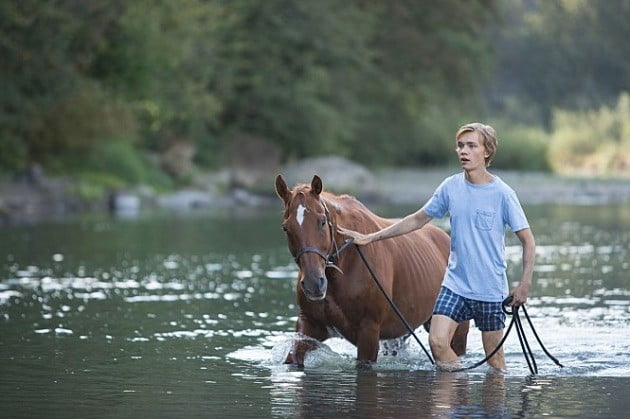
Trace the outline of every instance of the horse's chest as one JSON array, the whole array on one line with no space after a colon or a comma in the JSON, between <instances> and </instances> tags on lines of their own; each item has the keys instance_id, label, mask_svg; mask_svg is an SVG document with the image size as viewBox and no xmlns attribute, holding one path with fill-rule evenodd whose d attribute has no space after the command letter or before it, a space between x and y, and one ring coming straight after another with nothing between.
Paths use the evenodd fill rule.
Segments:
<instances>
[{"instance_id":1,"label":"horse's chest","mask_svg":"<svg viewBox=\"0 0 630 419\"><path fill-rule=\"evenodd\" d=\"M346 337L344 331L352 327L353 319L352 313L345 310L337 304L335 300L331 298L327 298L323 308L319 313L318 319L321 324L325 325L331 337L339 336L340 337Z\"/></svg>"}]
</instances>

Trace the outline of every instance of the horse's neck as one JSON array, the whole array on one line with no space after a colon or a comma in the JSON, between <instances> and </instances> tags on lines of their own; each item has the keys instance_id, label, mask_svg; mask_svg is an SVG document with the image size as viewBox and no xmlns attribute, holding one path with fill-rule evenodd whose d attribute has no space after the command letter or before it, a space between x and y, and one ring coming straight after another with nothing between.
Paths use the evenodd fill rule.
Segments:
<instances>
[{"instance_id":1,"label":"horse's neck","mask_svg":"<svg viewBox=\"0 0 630 419\"><path fill-rule=\"evenodd\" d=\"M379 225L378 221L380 218L371 212L358 201L350 198L340 198L333 195L324 197L324 201L331 214L332 221L335 226L341 226L348 229L363 232L367 230L373 231L375 227ZM335 231L335 236L341 239L342 242L346 237L340 237Z\"/></svg>"}]
</instances>

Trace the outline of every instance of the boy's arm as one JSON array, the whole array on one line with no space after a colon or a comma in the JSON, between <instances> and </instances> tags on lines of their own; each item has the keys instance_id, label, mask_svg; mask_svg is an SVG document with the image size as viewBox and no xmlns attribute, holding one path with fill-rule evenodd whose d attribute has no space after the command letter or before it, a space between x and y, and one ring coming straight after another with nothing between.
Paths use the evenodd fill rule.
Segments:
<instances>
[{"instance_id":1,"label":"boy's arm","mask_svg":"<svg viewBox=\"0 0 630 419\"><path fill-rule=\"evenodd\" d=\"M415 230L419 229L429 222L432 218L425 213L422 208L414 213L407 216L393 224L381 230L368 234L364 234L343 228L344 227L338 227L338 232L354 239L354 243L360 245L368 244L372 242L389 238L405 234Z\"/></svg>"},{"instance_id":2,"label":"boy's arm","mask_svg":"<svg viewBox=\"0 0 630 419\"><path fill-rule=\"evenodd\" d=\"M520 283L510 293L514 298L511 306L521 306L526 302L529 289L532 283L533 273L535 261L535 240L530 228L526 228L515 232L521 243L523 249L522 260L523 270Z\"/></svg>"}]
</instances>

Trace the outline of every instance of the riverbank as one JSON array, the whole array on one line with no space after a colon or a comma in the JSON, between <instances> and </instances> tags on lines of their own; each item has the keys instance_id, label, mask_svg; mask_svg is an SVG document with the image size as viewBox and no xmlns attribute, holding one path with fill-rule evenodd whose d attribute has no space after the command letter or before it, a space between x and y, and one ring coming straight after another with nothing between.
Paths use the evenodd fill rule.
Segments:
<instances>
[{"instance_id":1,"label":"riverbank","mask_svg":"<svg viewBox=\"0 0 630 419\"><path fill-rule=\"evenodd\" d=\"M162 209L179 212L224 210L239 207L262 207L278 205L273 188L276 172L283 173L290 185L300 182L310 182L313 174L317 172L323 180L325 189L338 193L347 193L355 196L370 206L402 205L419 206L426 201L444 178L459 171L459 168L419 169L406 169L390 168L371 171L364 167L340 158L334 157L307 160L273 171L253 182L256 186L249 188L231 184L232 175L229 170L201 173L186 187L164 194L158 194L145 186L130 189L113 191L106 196L95 199L81 198L77 181L67 178L25 177L0 184L0 224L33 223L84 213L97 212L110 212L131 217L143 211ZM514 188L523 204L559 203L590 204L630 202L630 180L605 178L569 178L548 173L505 171L492 171Z\"/></svg>"},{"instance_id":2,"label":"riverbank","mask_svg":"<svg viewBox=\"0 0 630 419\"><path fill-rule=\"evenodd\" d=\"M514 189L523 204L565 203L570 204L599 204L625 202L630 202L630 180L610 178L571 178L543 172L526 172L491 170L491 172L498 176ZM459 171L456 167L451 169L411 170L397 169L385 170L377 174L379 188L387 198L388 202L403 204L411 204L425 201L430 197L434 190L446 177Z\"/></svg>"}]
</instances>

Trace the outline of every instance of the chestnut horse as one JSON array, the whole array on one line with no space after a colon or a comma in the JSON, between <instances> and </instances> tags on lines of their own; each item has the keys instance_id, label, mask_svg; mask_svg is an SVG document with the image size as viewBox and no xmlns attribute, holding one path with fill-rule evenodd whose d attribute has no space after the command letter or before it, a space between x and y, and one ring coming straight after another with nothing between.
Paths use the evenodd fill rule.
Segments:
<instances>
[{"instance_id":1,"label":"chestnut horse","mask_svg":"<svg viewBox=\"0 0 630 419\"><path fill-rule=\"evenodd\" d=\"M296 340L284 363L303 367L306 352L316 347L316 342L340 335L357 347L357 360L361 363L376 362L379 349L379 340L399 338L409 333L373 280L354 247L338 253L345 238L336 231L336 225L365 233L376 231L392 224L394 220L381 218L370 211L359 201L348 195L338 196L323 191L322 180L315 174L310 185L300 183L290 191L282 175L277 175L275 183L276 192L284 203L283 229L286 233L289 249L299 267L297 294L299 309L296 331L308 338ZM444 276L450 249L450 238L445 232L432 225L426 225L422 229L391 239L375 242L361 248L373 271L406 320L414 329L429 321ZM458 327L451 345L458 355L465 353L468 322L463 322Z\"/></svg>"}]
</instances>

